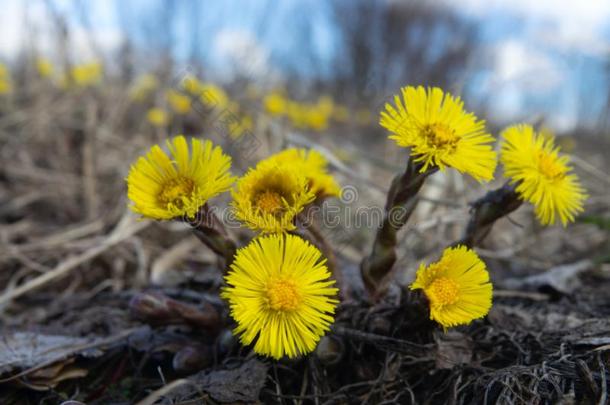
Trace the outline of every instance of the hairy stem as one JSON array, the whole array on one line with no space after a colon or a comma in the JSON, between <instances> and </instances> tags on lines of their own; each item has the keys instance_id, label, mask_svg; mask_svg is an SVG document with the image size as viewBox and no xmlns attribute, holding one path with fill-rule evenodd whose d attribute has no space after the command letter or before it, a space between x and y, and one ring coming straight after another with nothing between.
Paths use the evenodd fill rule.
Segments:
<instances>
[{"instance_id":1,"label":"hairy stem","mask_svg":"<svg viewBox=\"0 0 610 405\"><path fill-rule=\"evenodd\" d=\"M489 233L497 220L509 214L517 209L523 202L515 190L515 186L507 183L500 188L490 191L482 197L471 204L471 216L469 222L462 238L453 245L463 245L471 248L480 244Z\"/></svg>"},{"instance_id":2,"label":"hairy stem","mask_svg":"<svg viewBox=\"0 0 610 405\"><path fill-rule=\"evenodd\" d=\"M232 262L236 251L236 246L234 242L229 236L222 222L206 204L200 210L197 216L193 219L184 219L191 226L196 237L214 252L222 258L224 262L222 267L228 268Z\"/></svg>"},{"instance_id":3,"label":"hairy stem","mask_svg":"<svg viewBox=\"0 0 610 405\"><path fill-rule=\"evenodd\" d=\"M410 159L404 173L396 176L393 180L387 197L383 222L376 235L371 254L361 262L361 273L367 290L373 296L382 280L390 271L396 260L396 254L397 232L405 225L417 204L417 195L427 177L438 170L434 168L421 172L421 165L414 162Z\"/></svg>"}]
</instances>

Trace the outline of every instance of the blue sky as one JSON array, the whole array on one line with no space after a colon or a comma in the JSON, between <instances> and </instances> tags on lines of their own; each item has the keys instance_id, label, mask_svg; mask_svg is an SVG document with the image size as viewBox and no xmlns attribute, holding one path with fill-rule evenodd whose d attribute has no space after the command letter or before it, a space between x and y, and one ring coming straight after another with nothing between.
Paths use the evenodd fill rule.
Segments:
<instances>
[{"instance_id":1,"label":"blue sky","mask_svg":"<svg viewBox=\"0 0 610 405\"><path fill-rule=\"evenodd\" d=\"M486 107L492 119L500 124L516 120L536 120L544 116L549 125L559 130L571 129L579 117L587 119L597 116L608 87L608 76L604 69L610 58L610 0L584 0L576 2L566 0L510 1L484 0L436 0L439 7L454 8L456 13L479 24L482 47L474 62L476 67L467 79L463 90L467 103ZM322 64L332 58L335 47L333 29L326 2L314 0L228 0L213 2L202 2L195 16L184 13L176 16L178 23L173 35L178 45L172 51L184 65L192 47L192 24L197 22L202 28L197 36L196 43L208 65L220 79L228 79L237 67L231 64L231 58L248 58L249 74L268 80L280 78L282 69L287 66L296 69L307 69L306 64L296 62L303 39L292 23L304 15L316 22L308 36ZM85 5L93 17L90 21L98 47L107 50L115 49L122 41L121 23L115 7L120 4L136 18L146 13L154 13L154 1L92 0L88 1L54 0L53 4L67 16L73 28L74 42L73 51L81 59L91 58L90 38L78 18L78 5ZM53 44L45 30L49 30L49 18L43 1L2 0L3 12L0 16L0 58L9 60L24 46L35 42L41 50L53 56ZM38 36L25 35L24 19L38 29ZM257 37L257 28L262 20L266 24L263 37ZM273 11L271 19L263 20L270 4ZM153 29L167 29L161 25Z\"/></svg>"}]
</instances>

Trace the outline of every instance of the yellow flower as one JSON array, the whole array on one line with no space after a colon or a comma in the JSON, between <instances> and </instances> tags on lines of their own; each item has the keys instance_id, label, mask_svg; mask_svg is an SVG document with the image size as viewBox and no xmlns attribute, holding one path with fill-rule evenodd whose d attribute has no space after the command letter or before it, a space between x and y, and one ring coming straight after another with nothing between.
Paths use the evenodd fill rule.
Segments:
<instances>
[{"instance_id":1,"label":"yellow flower","mask_svg":"<svg viewBox=\"0 0 610 405\"><path fill-rule=\"evenodd\" d=\"M327 114L319 108L315 107L311 107L306 110L306 114L307 126L313 130L319 132L325 130L328 126Z\"/></svg>"},{"instance_id":2,"label":"yellow flower","mask_svg":"<svg viewBox=\"0 0 610 405\"><path fill-rule=\"evenodd\" d=\"M195 96L200 95L203 90L204 86L202 82L196 77L192 75L187 75L182 81L182 88L188 93Z\"/></svg>"},{"instance_id":3,"label":"yellow flower","mask_svg":"<svg viewBox=\"0 0 610 405\"><path fill-rule=\"evenodd\" d=\"M74 66L70 71L70 78L76 87L86 87L94 85L99 83L101 79L103 71L102 64L98 62L91 62Z\"/></svg>"},{"instance_id":4,"label":"yellow flower","mask_svg":"<svg viewBox=\"0 0 610 405\"><path fill-rule=\"evenodd\" d=\"M219 108L221 109L227 107L230 101L229 97L223 88L212 83L204 83L201 87L200 101L205 105L211 108Z\"/></svg>"},{"instance_id":5,"label":"yellow flower","mask_svg":"<svg viewBox=\"0 0 610 405\"><path fill-rule=\"evenodd\" d=\"M0 63L0 79L3 79L8 77L9 75L9 71L5 64Z\"/></svg>"},{"instance_id":6,"label":"yellow flower","mask_svg":"<svg viewBox=\"0 0 610 405\"><path fill-rule=\"evenodd\" d=\"M327 167L328 163L326 159L322 154L315 150L311 150L290 148L271 156L268 160L274 160L279 164L289 164L295 167L299 171L304 174L308 181L310 191L314 193L317 199L333 196L339 197L341 192L340 187L332 175L328 174Z\"/></svg>"},{"instance_id":7,"label":"yellow flower","mask_svg":"<svg viewBox=\"0 0 610 405\"><path fill-rule=\"evenodd\" d=\"M303 209L305 205L314 200L315 196L308 188L307 180L299 168L290 164L283 164L270 159L258 163L256 167L251 169L237 181L236 186L232 191L233 200L232 204L237 219L243 222L248 228L265 233L283 232L295 229L294 219Z\"/></svg>"},{"instance_id":8,"label":"yellow flower","mask_svg":"<svg viewBox=\"0 0 610 405\"><path fill-rule=\"evenodd\" d=\"M229 189L234 181L234 177L230 175L231 158L223 153L222 149L211 142L192 139L190 151L187 141L184 136L180 135L167 142L171 158L157 145L153 146L146 156L139 158L136 163L132 165L127 179L128 191L128 197L132 203L130 207L133 211L149 218L164 220L182 217L193 218L200 208L211 198Z\"/></svg>"},{"instance_id":9,"label":"yellow flower","mask_svg":"<svg viewBox=\"0 0 610 405\"><path fill-rule=\"evenodd\" d=\"M184 115L190 112L191 108L191 98L175 90L171 89L166 92L166 98L171 108L178 114Z\"/></svg>"},{"instance_id":10,"label":"yellow flower","mask_svg":"<svg viewBox=\"0 0 610 405\"><path fill-rule=\"evenodd\" d=\"M583 210L583 202L588 197L576 174L572 173L568 156L559 156L559 148L554 146L554 138L537 134L530 125L517 125L507 128L503 133L503 141L501 145L501 161L504 166L505 175L510 178L512 183L517 183L516 190L522 198L534 205L536 216L543 225L553 224L558 216L564 226L569 222L574 221L575 215Z\"/></svg>"},{"instance_id":11,"label":"yellow flower","mask_svg":"<svg viewBox=\"0 0 610 405\"><path fill-rule=\"evenodd\" d=\"M479 181L492 180L496 165L496 154L490 144L494 141L493 137L485 131L484 121L478 120L475 115L464 110L463 103L459 97L454 97L438 88L428 88L407 86L402 89L402 101L397 94L394 98L396 107L386 104L386 111L381 113L380 124L392 133L389 138L395 140L399 146L410 148L415 161L423 163L422 172L433 166L443 170L447 167L451 167L463 173L467 173Z\"/></svg>"},{"instance_id":12,"label":"yellow flower","mask_svg":"<svg viewBox=\"0 0 610 405\"><path fill-rule=\"evenodd\" d=\"M489 279L489 275L484 262L479 258L475 252L463 246L446 249L439 261L426 266L422 263L418 269L416 279L410 286L411 290L422 289L429 301L430 309L430 319L434 320L445 328L469 323L473 320L485 316L489 311L492 305L492 286Z\"/></svg>"},{"instance_id":13,"label":"yellow flower","mask_svg":"<svg viewBox=\"0 0 610 405\"><path fill-rule=\"evenodd\" d=\"M146 100L159 86L159 81L155 75L149 73L141 75L132 86L129 91L129 95L130 99L136 101L141 102Z\"/></svg>"},{"instance_id":14,"label":"yellow flower","mask_svg":"<svg viewBox=\"0 0 610 405\"><path fill-rule=\"evenodd\" d=\"M50 60L49 60L45 58L38 58L36 61L36 68L38 73L40 77L44 78L48 78L52 76L54 71L54 67Z\"/></svg>"},{"instance_id":15,"label":"yellow flower","mask_svg":"<svg viewBox=\"0 0 610 405\"><path fill-rule=\"evenodd\" d=\"M249 346L256 339L253 350L257 353L279 359L286 355L291 358L312 352L320 339L334 321L333 315L338 302L336 298L338 289L333 286L335 281L329 279L330 274L319 250L307 242L297 236L287 234L258 237L247 246L239 250L225 279L227 286L220 295L229 302L231 315L238 324L234 332L239 335L242 343Z\"/></svg>"},{"instance_id":16,"label":"yellow flower","mask_svg":"<svg viewBox=\"0 0 610 405\"><path fill-rule=\"evenodd\" d=\"M285 114L287 110L287 101L281 93L277 92L272 92L264 97L263 102L265 109L270 115L275 116L279 116Z\"/></svg>"},{"instance_id":17,"label":"yellow flower","mask_svg":"<svg viewBox=\"0 0 610 405\"><path fill-rule=\"evenodd\" d=\"M229 135L234 139L238 139L242 136L248 131L252 130L253 126L253 122L251 116L246 115L236 120L231 120L228 125Z\"/></svg>"},{"instance_id":18,"label":"yellow flower","mask_svg":"<svg viewBox=\"0 0 610 405\"><path fill-rule=\"evenodd\" d=\"M168 115L162 108L155 107L148 110L147 115L147 120L153 125L158 127L162 127L168 124Z\"/></svg>"}]
</instances>

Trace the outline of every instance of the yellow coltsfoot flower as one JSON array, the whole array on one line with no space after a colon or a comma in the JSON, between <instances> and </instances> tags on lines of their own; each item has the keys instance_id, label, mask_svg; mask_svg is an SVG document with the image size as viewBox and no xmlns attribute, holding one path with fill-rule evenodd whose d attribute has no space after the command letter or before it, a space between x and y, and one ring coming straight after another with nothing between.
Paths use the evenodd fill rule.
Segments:
<instances>
[{"instance_id":1,"label":"yellow coltsfoot flower","mask_svg":"<svg viewBox=\"0 0 610 405\"><path fill-rule=\"evenodd\" d=\"M279 92L272 92L264 97L263 102L265 110L272 116L279 116L284 115L287 111L288 100Z\"/></svg>"},{"instance_id":2,"label":"yellow coltsfoot flower","mask_svg":"<svg viewBox=\"0 0 610 405\"><path fill-rule=\"evenodd\" d=\"M141 157L132 165L127 179L128 197L133 204L129 206L134 212L153 219L166 220L181 217L193 218L201 207L211 198L229 189L235 180L230 172L231 158L223 152L221 148L213 145L211 141L203 141L192 138L190 152L188 143L184 136L180 135L167 142L171 158L157 145L153 146L146 156Z\"/></svg>"},{"instance_id":3,"label":"yellow coltsfoot flower","mask_svg":"<svg viewBox=\"0 0 610 405\"><path fill-rule=\"evenodd\" d=\"M73 66L69 72L70 76L69 80L72 80L67 84L73 84L77 87L81 87L82 88L96 85L100 83L102 79L103 73L103 65L99 62L89 62Z\"/></svg>"},{"instance_id":4,"label":"yellow coltsfoot flower","mask_svg":"<svg viewBox=\"0 0 610 405\"><path fill-rule=\"evenodd\" d=\"M450 167L470 175L478 181L488 181L492 179L496 166L496 154L490 145L495 139L485 131L485 121L479 120L475 115L464 110L463 101L459 98L443 92L440 88L406 87L402 88L402 100L397 94L394 98L395 107L388 103L381 115L380 124L392 133L389 137L402 147L410 148L415 161L423 165L421 171L425 171L430 167L437 167L441 170Z\"/></svg>"},{"instance_id":5,"label":"yellow coltsfoot flower","mask_svg":"<svg viewBox=\"0 0 610 405\"><path fill-rule=\"evenodd\" d=\"M153 96L155 91L159 88L160 84L159 80L154 74L149 73L139 76L135 82L129 90L129 96L132 101L142 102Z\"/></svg>"},{"instance_id":6,"label":"yellow coltsfoot flower","mask_svg":"<svg viewBox=\"0 0 610 405\"><path fill-rule=\"evenodd\" d=\"M227 286L223 290L221 296L228 301L232 317L238 323L235 332L243 344L248 345L255 341L253 349L257 353L279 359L284 356L295 357L312 352L321 338L333 323L338 289L333 286L335 281L330 279L330 274L319 250L299 237L288 234L260 236L238 251L225 280Z\"/></svg>"},{"instance_id":7,"label":"yellow coltsfoot flower","mask_svg":"<svg viewBox=\"0 0 610 405\"><path fill-rule=\"evenodd\" d=\"M206 106L213 109L223 109L227 107L230 103L230 99L228 95L225 90L221 87L215 84L211 83L203 83L200 88L200 101Z\"/></svg>"},{"instance_id":8,"label":"yellow coltsfoot flower","mask_svg":"<svg viewBox=\"0 0 610 405\"><path fill-rule=\"evenodd\" d=\"M166 99L173 111L177 114L183 115L188 114L191 110L192 105L190 97L175 90L171 89L166 91Z\"/></svg>"},{"instance_id":9,"label":"yellow coltsfoot flower","mask_svg":"<svg viewBox=\"0 0 610 405\"><path fill-rule=\"evenodd\" d=\"M148 122L157 127L162 127L167 125L169 120L168 114L165 110L155 107L148 110L146 116Z\"/></svg>"},{"instance_id":10,"label":"yellow coltsfoot flower","mask_svg":"<svg viewBox=\"0 0 610 405\"><path fill-rule=\"evenodd\" d=\"M516 184L516 190L523 200L527 201L534 205L536 216L543 225L553 224L558 216L564 226L575 220L575 215L583 210L583 204L587 196L585 190L581 185L577 175L572 172L568 157L559 155L559 148L554 145L554 139L546 135L536 134L531 125L516 125L508 128L502 133L501 154L500 159L504 167L505 176L510 178L512 184Z\"/></svg>"},{"instance_id":11,"label":"yellow coltsfoot flower","mask_svg":"<svg viewBox=\"0 0 610 405\"><path fill-rule=\"evenodd\" d=\"M309 189L307 179L302 172L300 167L287 163L278 162L272 159L268 159L258 163L256 167L251 169L237 181L236 186L232 192L233 200L232 205L236 218L242 222L250 229L264 233L274 233L294 230L296 227L294 223L296 217L303 209L305 205L313 201L315 197L314 193Z\"/></svg>"},{"instance_id":12,"label":"yellow coltsfoot flower","mask_svg":"<svg viewBox=\"0 0 610 405\"><path fill-rule=\"evenodd\" d=\"M316 195L316 199L319 199L332 196L337 197L341 195L341 188L332 175L328 174L328 162L322 154L315 150L289 148L269 157L268 160L273 160L281 164L288 163L294 166L298 166L300 171L304 174L308 181L310 190Z\"/></svg>"},{"instance_id":13,"label":"yellow coltsfoot flower","mask_svg":"<svg viewBox=\"0 0 610 405\"><path fill-rule=\"evenodd\" d=\"M422 263L417 272L416 280L411 284L410 289L422 289L429 301L430 307L430 318L440 324L445 328L469 323L473 320L485 316L490 310L492 303L492 287L485 264L475 252L463 246L446 249L439 261L426 266Z\"/></svg>"}]
</instances>

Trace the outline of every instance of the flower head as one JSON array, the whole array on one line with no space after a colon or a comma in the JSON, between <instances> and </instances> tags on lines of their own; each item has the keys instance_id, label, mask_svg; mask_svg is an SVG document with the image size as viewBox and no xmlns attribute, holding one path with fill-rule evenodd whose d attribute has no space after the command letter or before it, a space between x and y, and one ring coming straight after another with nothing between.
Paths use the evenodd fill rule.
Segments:
<instances>
[{"instance_id":1,"label":"flower head","mask_svg":"<svg viewBox=\"0 0 610 405\"><path fill-rule=\"evenodd\" d=\"M446 249L438 262L426 266L422 263L418 269L416 279L411 285L411 289L422 289L430 302L430 318L440 324L445 328L467 323L484 316L489 312L492 304L492 287L485 264L475 252L463 246Z\"/></svg>"},{"instance_id":2,"label":"flower head","mask_svg":"<svg viewBox=\"0 0 610 405\"><path fill-rule=\"evenodd\" d=\"M191 98L188 96L176 90L171 89L166 92L166 97L167 101L172 109L175 113L183 115L188 114L191 110Z\"/></svg>"},{"instance_id":3,"label":"flower head","mask_svg":"<svg viewBox=\"0 0 610 405\"><path fill-rule=\"evenodd\" d=\"M251 116L247 115L237 116L236 114L235 119L230 120L227 126L228 131L230 136L234 139L238 139L252 130L253 126L253 122Z\"/></svg>"},{"instance_id":4,"label":"flower head","mask_svg":"<svg viewBox=\"0 0 610 405\"><path fill-rule=\"evenodd\" d=\"M270 115L275 116L280 116L286 113L288 100L279 92L272 92L264 97L263 102L265 109Z\"/></svg>"},{"instance_id":5,"label":"flower head","mask_svg":"<svg viewBox=\"0 0 610 405\"><path fill-rule=\"evenodd\" d=\"M167 112L160 108L156 107L149 109L146 115L148 122L157 127L162 127L167 125L169 118Z\"/></svg>"},{"instance_id":6,"label":"flower head","mask_svg":"<svg viewBox=\"0 0 610 405\"><path fill-rule=\"evenodd\" d=\"M317 199L332 196L339 196L341 192L340 187L332 175L328 174L327 167L328 163L326 159L322 154L315 150L289 148L278 153L270 157L269 160L273 160L280 164L288 163L299 168L299 169L305 176L309 184L309 189L315 194Z\"/></svg>"},{"instance_id":7,"label":"flower head","mask_svg":"<svg viewBox=\"0 0 610 405\"><path fill-rule=\"evenodd\" d=\"M484 121L478 120L475 115L464 110L462 99L443 92L440 88L406 87L402 88L402 98L395 96L395 107L386 104L385 111L381 113L380 124L392 133L389 138L395 140L399 146L410 148L415 161L423 164L421 171L425 171L431 166L443 170L447 167L451 167L463 173L467 173L480 182L492 180L496 165L496 154L490 144L495 139L485 131Z\"/></svg>"},{"instance_id":8,"label":"flower head","mask_svg":"<svg viewBox=\"0 0 610 405\"><path fill-rule=\"evenodd\" d=\"M77 65L72 68L69 73L68 84L70 84L70 80L76 87L85 87L92 86L97 84L101 81L103 73L103 65L98 62L90 62Z\"/></svg>"},{"instance_id":9,"label":"flower head","mask_svg":"<svg viewBox=\"0 0 610 405\"><path fill-rule=\"evenodd\" d=\"M572 173L568 156L559 156L559 148L554 146L554 141L552 137L536 134L530 125L516 125L508 128L504 131L500 159L504 166L505 175L510 178L512 183L516 183L516 190L524 200L528 201L534 205L536 215L542 224L547 225L554 223L557 215L564 226L569 222L574 220L575 215L583 210L583 204L586 197L586 193L576 174Z\"/></svg>"},{"instance_id":10,"label":"flower head","mask_svg":"<svg viewBox=\"0 0 610 405\"><path fill-rule=\"evenodd\" d=\"M150 73L139 76L135 82L129 90L129 95L130 99L136 101L140 102L144 101L150 97L160 85L159 81L156 76Z\"/></svg>"},{"instance_id":11,"label":"flower head","mask_svg":"<svg viewBox=\"0 0 610 405\"><path fill-rule=\"evenodd\" d=\"M320 132L325 130L328 126L328 114L322 109L316 106L310 106L305 110L306 116L307 126L312 130Z\"/></svg>"},{"instance_id":12,"label":"flower head","mask_svg":"<svg viewBox=\"0 0 610 405\"><path fill-rule=\"evenodd\" d=\"M302 211L306 204L310 203L316 196L308 189L308 181L299 167L286 163L277 162L271 158L258 163L256 167L251 169L237 181L236 187L232 190L233 200L232 204L236 217L245 224L248 228L266 233L290 231L295 229L294 221L296 216Z\"/></svg>"},{"instance_id":13,"label":"flower head","mask_svg":"<svg viewBox=\"0 0 610 405\"><path fill-rule=\"evenodd\" d=\"M200 95L202 91L204 85L196 76L192 75L188 75L182 80L181 84L182 88L188 93L194 96Z\"/></svg>"},{"instance_id":14,"label":"flower head","mask_svg":"<svg viewBox=\"0 0 610 405\"><path fill-rule=\"evenodd\" d=\"M221 109L227 107L230 102L229 97L223 88L219 86L212 83L203 83L200 88L200 101L206 106L210 108L217 108Z\"/></svg>"},{"instance_id":15,"label":"flower head","mask_svg":"<svg viewBox=\"0 0 610 405\"><path fill-rule=\"evenodd\" d=\"M329 279L330 274L319 250L299 237L287 234L258 237L247 246L239 250L225 279L227 285L221 294L229 303L231 315L237 323L235 333L239 335L243 344L251 344L255 339L254 352L278 359L286 355L292 358L313 351L321 337L330 327L337 302L336 298L338 289L333 286L335 282Z\"/></svg>"},{"instance_id":16,"label":"flower head","mask_svg":"<svg viewBox=\"0 0 610 405\"><path fill-rule=\"evenodd\" d=\"M185 216L192 219L200 208L211 198L229 189L234 181L234 177L230 175L231 158L224 153L220 147L213 145L211 141L202 141L192 138L190 152L188 143L184 136L180 135L167 142L171 158L157 145L153 146L146 156L141 157L132 166L126 180L128 187L128 197L132 203L130 207L133 211L149 218L164 220Z\"/></svg>"}]
</instances>

